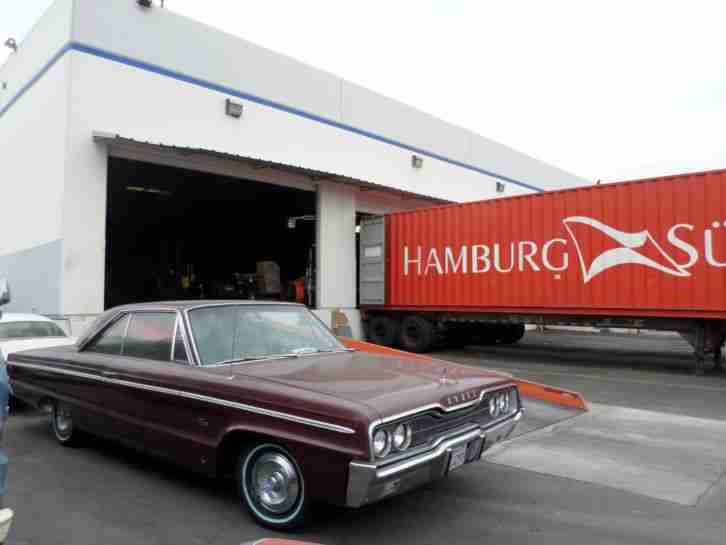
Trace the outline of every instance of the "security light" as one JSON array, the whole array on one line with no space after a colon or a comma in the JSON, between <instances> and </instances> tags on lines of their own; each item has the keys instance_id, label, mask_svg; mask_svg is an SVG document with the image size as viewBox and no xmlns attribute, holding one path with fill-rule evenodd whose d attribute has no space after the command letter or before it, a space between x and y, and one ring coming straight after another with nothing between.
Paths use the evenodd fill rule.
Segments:
<instances>
[{"instance_id":1,"label":"security light","mask_svg":"<svg viewBox=\"0 0 726 545\"><path fill-rule=\"evenodd\" d=\"M5 46L13 50L13 52L17 52L18 48L18 46L16 40L12 38L8 38L4 43Z\"/></svg>"},{"instance_id":2,"label":"security light","mask_svg":"<svg viewBox=\"0 0 726 545\"><path fill-rule=\"evenodd\" d=\"M422 168L423 164L423 158L419 156L414 154L411 158L411 163L413 168L418 169Z\"/></svg>"},{"instance_id":3,"label":"security light","mask_svg":"<svg viewBox=\"0 0 726 545\"><path fill-rule=\"evenodd\" d=\"M230 99L226 99L225 107L225 111L228 116L236 118L241 118L243 111L243 105Z\"/></svg>"},{"instance_id":4,"label":"security light","mask_svg":"<svg viewBox=\"0 0 726 545\"><path fill-rule=\"evenodd\" d=\"M316 221L316 215L304 215L302 216L289 217L287 221L287 225L289 229L295 229L298 221Z\"/></svg>"}]
</instances>

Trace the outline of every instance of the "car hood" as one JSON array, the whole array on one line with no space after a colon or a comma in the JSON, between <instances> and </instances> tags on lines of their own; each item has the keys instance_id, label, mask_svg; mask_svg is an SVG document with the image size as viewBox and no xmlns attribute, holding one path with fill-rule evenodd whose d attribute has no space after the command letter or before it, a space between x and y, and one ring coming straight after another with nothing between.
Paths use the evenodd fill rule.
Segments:
<instances>
[{"instance_id":1,"label":"car hood","mask_svg":"<svg viewBox=\"0 0 726 545\"><path fill-rule=\"evenodd\" d=\"M59 346L74 345L77 339L73 337L49 337L47 338L37 338L0 341L0 351L6 358L9 354L26 350L57 347Z\"/></svg>"},{"instance_id":2,"label":"car hood","mask_svg":"<svg viewBox=\"0 0 726 545\"><path fill-rule=\"evenodd\" d=\"M477 398L481 391L495 385L512 381L509 375L437 360L420 360L403 357L372 354L361 352L346 352L276 360L269 360L206 368L209 372L227 375L231 374L270 381L367 405L383 418L428 405L438 404L446 408Z\"/></svg>"}]
</instances>

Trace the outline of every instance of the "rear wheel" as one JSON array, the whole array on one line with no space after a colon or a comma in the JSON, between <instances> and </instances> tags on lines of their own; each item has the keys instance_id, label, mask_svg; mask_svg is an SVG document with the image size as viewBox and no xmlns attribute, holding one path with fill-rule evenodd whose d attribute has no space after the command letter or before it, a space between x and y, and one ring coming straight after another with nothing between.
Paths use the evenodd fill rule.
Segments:
<instances>
[{"instance_id":1,"label":"rear wheel","mask_svg":"<svg viewBox=\"0 0 726 545\"><path fill-rule=\"evenodd\" d=\"M73 414L70 406L63 402L59 401L53 404L51 415L51 427L56 439L61 445L69 447L79 446L82 440L82 432L75 427Z\"/></svg>"},{"instance_id":2,"label":"rear wheel","mask_svg":"<svg viewBox=\"0 0 726 545\"><path fill-rule=\"evenodd\" d=\"M370 321L369 325L368 336L371 342L388 347L392 347L396 344L399 334L400 327L398 322L394 319L388 316L374 316Z\"/></svg>"},{"instance_id":3,"label":"rear wheel","mask_svg":"<svg viewBox=\"0 0 726 545\"><path fill-rule=\"evenodd\" d=\"M423 317L414 315L406 317L402 322L400 336L400 344L403 350L418 353L424 353L429 351L433 347L435 339L435 334L434 325Z\"/></svg>"},{"instance_id":4,"label":"rear wheel","mask_svg":"<svg viewBox=\"0 0 726 545\"><path fill-rule=\"evenodd\" d=\"M257 522L274 530L290 530L301 526L306 519L309 509L309 502L302 473L293 456L282 446L271 444L262 444L243 450L238 461L237 480L240 500Z\"/></svg>"}]
</instances>

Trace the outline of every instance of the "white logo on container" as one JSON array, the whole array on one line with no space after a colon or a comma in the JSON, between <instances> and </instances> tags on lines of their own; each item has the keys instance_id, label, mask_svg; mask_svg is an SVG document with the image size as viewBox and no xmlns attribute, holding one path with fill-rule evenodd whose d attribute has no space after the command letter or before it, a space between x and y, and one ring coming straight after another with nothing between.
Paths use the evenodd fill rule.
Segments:
<instances>
[{"instance_id":1,"label":"white logo on container","mask_svg":"<svg viewBox=\"0 0 726 545\"><path fill-rule=\"evenodd\" d=\"M673 276L691 276L690 272L680 265L669 255L663 249L652 236L648 230L632 233L621 231L599 221L585 216L573 216L564 219L563 223L576 249L583 274L584 283L587 283L599 274L606 270L620 265L633 264L643 265ZM583 255L581 247L571 228L571 224L581 224L589 226L616 241L621 247L608 249L592 260L588 267ZM636 251L638 249L645 248L649 241L670 265L670 267L658 262Z\"/></svg>"}]
</instances>

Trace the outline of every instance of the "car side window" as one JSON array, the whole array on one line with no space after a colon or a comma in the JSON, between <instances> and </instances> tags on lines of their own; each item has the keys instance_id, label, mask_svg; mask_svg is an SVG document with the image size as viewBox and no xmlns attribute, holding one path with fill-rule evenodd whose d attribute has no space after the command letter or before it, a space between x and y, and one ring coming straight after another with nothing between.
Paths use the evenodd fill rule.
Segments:
<instances>
[{"instance_id":1,"label":"car side window","mask_svg":"<svg viewBox=\"0 0 726 545\"><path fill-rule=\"evenodd\" d=\"M169 362L171 358L172 341L176 319L176 312L140 312L132 314L123 348L122 355Z\"/></svg>"},{"instance_id":2,"label":"car side window","mask_svg":"<svg viewBox=\"0 0 726 545\"><path fill-rule=\"evenodd\" d=\"M84 351L115 355L121 355L123 347L125 334L129 316L126 315L110 326L86 347Z\"/></svg>"}]
</instances>

